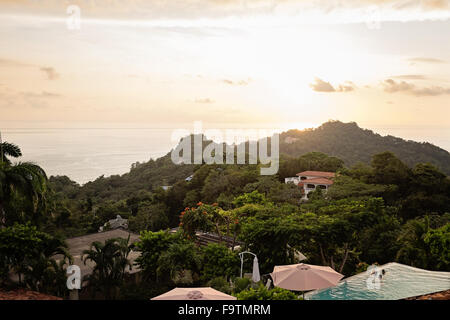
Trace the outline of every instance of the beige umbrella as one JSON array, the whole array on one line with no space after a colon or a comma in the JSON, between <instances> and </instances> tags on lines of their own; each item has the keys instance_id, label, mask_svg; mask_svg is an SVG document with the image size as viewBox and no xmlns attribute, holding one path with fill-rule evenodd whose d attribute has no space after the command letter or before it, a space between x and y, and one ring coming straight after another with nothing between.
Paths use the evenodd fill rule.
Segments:
<instances>
[{"instance_id":1,"label":"beige umbrella","mask_svg":"<svg viewBox=\"0 0 450 320\"><path fill-rule=\"evenodd\" d=\"M216 290L210 287L203 287L199 288L176 288L159 296L153 298L150 300L237 300L237 298L232 296Z\"/></svg>"},{"instance_id":2,"label":"beige umbrella","mask_svg":"<svg viewBox=\"0 0 450 320\"><path fill-rule=\"evenodd\" d=\"M299 291L306 291L331 287L336 285L345 276L335 271L331 267L312 265L300 263L291 265L275 266L273 272L270 274L273 280L274 285L285 289Z\"/></svg>"}]
</instances>

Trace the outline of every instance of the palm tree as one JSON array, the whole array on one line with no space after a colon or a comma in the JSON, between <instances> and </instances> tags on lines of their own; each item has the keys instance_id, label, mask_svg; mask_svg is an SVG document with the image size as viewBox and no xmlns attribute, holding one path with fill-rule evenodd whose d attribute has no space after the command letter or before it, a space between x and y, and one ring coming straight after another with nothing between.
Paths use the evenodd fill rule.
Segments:
<instances>
[{"instance_id":1,"label":"palm tree","mask_svg":"<svg viewBox=\"0 0 450 320\"><path fill-rule=\"evenodd\" d=\"M8 159L9 155L11 157L17 158L22 156L22 153L20 148L16 145L11 143L5 142L1 142L1 138L0 140L0 163L4 162L10 165L11 163L12 162Z\"/></svg>"},{"instance_id":2,"label":"palm tree","mask_svg":"<svg viewBox=\"0 0 450 320\"><path fill-rule=\"evenodd\" d=\"M122 284L127 265L131 271L132 263L127 259L132 247L129 244L129 236L128 239L116 238L109 239L102 243L97 241L92 243L90 249L83 251L83 261L85 265L88 260L90 260L96 264L91 275L87 277L89 284L93 289L93 297L97 291L104 292L106 299L111 299L115 297L114 291Z\"/></svg>"},{"instance_id":3,"label":"palm tree","mask_svg":"<svg viewBox=\"0 0 450 320\"><path fill-rule=\"evenodd\" d=\"M194 281L194 276L201 268L201 258L196 249L195 244L188 242L171 244L165 252L161 254L157 262L158 265L157 272L158 277L167 276L176 284L192 284Z\"/></svg>"},{"instance_id":4,"label":"palm tree","mask_svg":"<svg viewBox=\"0 0 450 320\"><path fill-rule=\"evenodd\" d=\"M0 225L6 225L7 215L6 209L12 204L12 200L16 197L21 196L26 199L27 205L31 206L33 212L35 214L39 205L45 205L45 195L47 184L47 177L45 171L39 166L33 163L27 162L12 164L3 161L0 165ZM34 220L38 219L34 214L33 219Z\"/></svg>"}]
</instances>

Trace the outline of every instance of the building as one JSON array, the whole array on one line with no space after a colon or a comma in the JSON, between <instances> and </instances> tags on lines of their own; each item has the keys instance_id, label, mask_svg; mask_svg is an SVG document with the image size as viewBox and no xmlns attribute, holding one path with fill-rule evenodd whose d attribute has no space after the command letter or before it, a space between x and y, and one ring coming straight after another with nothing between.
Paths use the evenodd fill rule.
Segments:
<instances>
[{"instance_id":1,"label":"building","mask_svg":"<svg viewBox=\"0 0 450 320\"><path fill-rule=\"evenodd\" d=\"M68 246L68 250L75 261L72 263L80 267L82 277L89 275L92 273L95 266L95 263L89 260L84 263L83 258L83 251L91 248L91 244L96 241L103 243L108 239L117 238L121 238L126 239L130 236L130 244L139 240L139 235L120 229L116 229L82 236L72 238L65 240ZM127 269L127 273L133 274L140 271L139 267L134 264L135 259L140 256L139 252L132 250L129 254L128 258L133 265L131 270ZM61 254L54 257L57 260L61 258Z\"/></svg>"},{"instance_id":2,"label":"building","mask_svg":"<svg viewBox=\"0 0 450 320\"><path fill-rule=\"evenodd\" d=\"M122 229L124 230L128 229L128 219L124 219L119 215L117 215L115 219L112 219L105 223L104 226L100 226L99 228L99 232L102 232L106 230Z\"/></svg>"},{"instance_id":3,"label":"building","mask_svg":"<svg viewBox=\"0 0 450 320\"><path fill-rule=\"evenodd\" d=\"M319 188L326 192L333 183L333 178L335 177L335 173L331 172L315 171L305 171L297 174L296 173L296 177L291 177L285 178L285 183L293 183L297 185L303 189L303 195L302 200L308 200L308 194L313 191Z\"/></svg>"}]
</instances>

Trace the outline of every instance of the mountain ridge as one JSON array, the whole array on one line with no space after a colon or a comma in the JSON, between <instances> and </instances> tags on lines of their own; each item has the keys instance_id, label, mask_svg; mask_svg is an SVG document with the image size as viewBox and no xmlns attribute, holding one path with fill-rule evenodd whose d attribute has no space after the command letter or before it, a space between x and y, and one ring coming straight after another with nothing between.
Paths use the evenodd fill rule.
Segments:
<instances>
[{"instance_id":1,"label":"mountain ridge","mask_svg":"<svg viewBox=\"0 0 450 320\"><path fill-rule=\"evenodd\" d=\"M418 163L422 162L431 163L450 176L450 153L446 150L427 142L419 142L407 140L389 135L383 136L368 129L363 129L358 126L356 122L345 123L337 120L329 121L314 129L299 130L295 129L289 130L280 134L280 153L292 157L297 157L303 154L314 151L337 157L343 160L348 167L359 162L370 163L372 156L375 154L387 151L391 151L401 160L411 167Z\"/></svg>"}]
</instances>

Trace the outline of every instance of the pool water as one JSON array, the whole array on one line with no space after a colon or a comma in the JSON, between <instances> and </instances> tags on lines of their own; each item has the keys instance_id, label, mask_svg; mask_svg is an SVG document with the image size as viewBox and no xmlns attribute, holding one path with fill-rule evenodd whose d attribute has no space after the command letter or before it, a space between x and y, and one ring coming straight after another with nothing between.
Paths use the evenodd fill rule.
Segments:
<instances>
[{"instance_id":1,"label":"pool water","mask_svg":"<svg viewBox=\"0 0 450 320\"><path fill-rule=\"evenodd\" d=\"M450 272L439 272L420 269L397 263L388 263L377 268L378 272L375 276L379 275L381 270L386 270L380 281L373 281L373 277L368 282L369 272L364 272L348 278L341 280L337 286L329 288L313 291L305 294L305 299L310 300L395 300L442 291L450 289Z\"/></svg>"}]
</instances>

